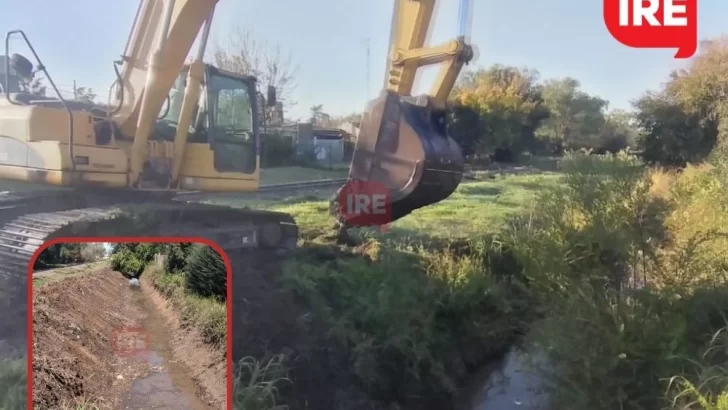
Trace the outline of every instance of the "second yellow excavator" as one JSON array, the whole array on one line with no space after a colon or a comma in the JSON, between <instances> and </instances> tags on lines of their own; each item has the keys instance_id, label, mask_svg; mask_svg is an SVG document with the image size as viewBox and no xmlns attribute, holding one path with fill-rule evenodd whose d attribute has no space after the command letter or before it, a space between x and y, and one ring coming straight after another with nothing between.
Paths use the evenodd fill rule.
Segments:
<instances>
[{"instance_id":1,"label":"second yellow excavator","mask_svg":"<svg viewBox=\"0 0 728 410\"><path fill-rule=\"evenodd\" d=\"M226 249L266 247L288 249L296 246L297 228L291 215L189 203L173 197L181 191L216 192L253 192L259 189L260 163L260 123L264 105L275 104L276 90L269 86L265 97L258 91L256 77L224 71L203 62L217 0L141 0L122 59L114 63L116 79L112 101L107 107L65 100L23 31L8 32L4 67L0 66L2 89L0 100L0 179L14 182L13 187L36 183L34 190L15 189L0 198L0 264L23 266L36 247L47 237L63 235L119 235L126 234L163 235L193 234L210 238ZM433 0L395 0L385 90L366 107L348 178L379 182L391 188L393 220L448 197L460 183L463 170L463 156L457 144L447 135L446 101L464 64L474 55L463 37L433 48L425 45L437 1ZM430 95L410 96L419 67L442 63L442 68ZM52 98L36 95L26 88L38 72L44 73L56 95ZM18 54L8 55L9 38L22 35L36 63ZM120 217L119 208L135 208L135 216ZM197 39L197 49L192 63L184 63ZM60 188L41 190L37 186Z\"/></svg>"}]
</instances>

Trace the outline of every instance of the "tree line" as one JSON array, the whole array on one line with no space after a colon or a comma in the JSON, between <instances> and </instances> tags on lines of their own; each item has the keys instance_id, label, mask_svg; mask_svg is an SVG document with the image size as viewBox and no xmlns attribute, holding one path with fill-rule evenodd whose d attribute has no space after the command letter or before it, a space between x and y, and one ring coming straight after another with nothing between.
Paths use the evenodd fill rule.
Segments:
<instances>
[{"instance_id":1,"label":"tree line","mask_svg":"<svg viewBox=\"0 0 728 410\"><path fill-rule=\"evenodd\" d=\"M226 300L227 280L227 272L223 258L219 253L208 245L189 243L118 243L113 246L111 254L111 268L130 278L139 278L157 255L164 255L164 275L182 277L186 289L190 292L199 296L216 298L222 301Z\"/></svg>"},{"instance_id":2,"label":"tree line","mask_svg":"<svg viewBox=\"0 0 728 410\"><path fill-rule=\"evenodd\" d=\"M470 160L485 157L502 161L515 160L519 154L526 152L538 154L560 154L566 150L585 149L600 153L615 152L628 148L641 152L646 162L678 167L705 158L719 142L719 118L727 112L728 67L723 63L728 56L728 38L720 37L703 41L700 50L688 68L672 72L662 89L648 92L632 102L632 110L608 110L608 101L583 91L579 80L569 77L539 81L539 73L534 69L497 65L464 73L452 94L451 103L450 133L459 143Z\"/></svg>"},{"instance_id":3,"label":"tree line","mask_svg":"<svg viewBox=\"0 0 728 410\"><path fill-rule=\"evenodd\" d=\"M663 87L646 93L635 100L629 110L610 110L608 101L583 90L578 79L567 77L542 80L537 69L497 64L463 73L450 98L450 133L460 145L469 160L487 159L501 161L515 161L521 153L560 155L567 150L584 149L599 153L614 152L629 148L641 153L647 162L673 166L679 166L702 159L719 144L720 118L726 111L726 90L728 78L723 62L728 55L728 37L723 36L703 41L689 68L672 72ZM272 84L279 90L279 98L287 109L295 105L292 95L297 83L298 66L290 53L284 53L279 46L258 40L250 32L240 31L229 37L224 45L216 45L209 57L217 66L237 73L258 76L260 84ZM290 165L291 158L294 154L289 141L266 134L263 139L265 165ZM311 107L311 121L318 126L334 127L345 121L359 121L360 113L338 116L329 115L320 104ZM82 101L93 99L95 95L91 89L79 88L77 98Z\"/></svg>"},{"instance_id":4,"label":"tree line","mask_svg":"<svg viewBox=\"0 0 728 410\"><path fill-rule=\"evenodd\" d=\"M34 262L34 269L47 269L63 265L85 263L94 262L102 259L105 255L105 251L104 246L100 243L61 243L48 246L42 251Z\"/></svg>"}]
</instances>

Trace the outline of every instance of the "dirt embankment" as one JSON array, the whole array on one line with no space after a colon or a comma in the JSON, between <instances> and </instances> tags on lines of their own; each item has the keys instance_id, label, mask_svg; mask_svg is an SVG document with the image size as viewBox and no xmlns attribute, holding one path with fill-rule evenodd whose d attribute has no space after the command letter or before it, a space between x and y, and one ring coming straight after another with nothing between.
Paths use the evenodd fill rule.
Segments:
<instances>
[{"instance_id":1,"label":"dirt embankment","mask_svg":"<svg viewBox=\"0 0 728 410\"><path fill-rule=\"evenodd\" d=\"M225 409L225 361L222 353L208 350L196 343L194 337L178 328L179 324L151 289L133 290L124 276L107 268L89 276L69 278L34 289L33 307L33 401L35 409L53 409L68 405L72 408L94 405L101 409L124 408L131 405L135 408ZM141 340L141 354L121 354L125 349L122 343ZM118 335L129 332L126 339Z\"/></svg>"},{"instance_id":2,"label":"dirt embankment","mask_svg":"<svg viewBox=\"0 0 728 410\"><path fill-rule=\"evenodd\" d=\"M284 354L290 382L278 385L283 403L291 409L344 410L385 410L393 408L385 403L372 398L353 374L349 354L341 345L325 335L330 329L326 324L312 317L308 309L293 293L282 288L280 284L284 260L278 255L259 252L252 255L229 253L234 274L233 283L233 362L237 363L246 356L263 360L273 354ZM324 260L336 258L335 254L325 252L320 257Z\"/></svg>"}]
</instances>

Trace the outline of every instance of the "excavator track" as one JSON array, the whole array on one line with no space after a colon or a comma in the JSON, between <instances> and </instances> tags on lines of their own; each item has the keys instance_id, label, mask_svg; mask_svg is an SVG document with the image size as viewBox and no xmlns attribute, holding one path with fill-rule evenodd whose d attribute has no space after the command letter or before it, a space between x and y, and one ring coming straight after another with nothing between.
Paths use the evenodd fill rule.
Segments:
<instances>
[{"instance_id":1,"label":"excavator track","mask_svg":"<svg viewBox=\"0 0 728 410\"><path fill-rule=\"evenodd\" d=\"M129 198L121 201L101 195L81 195L71 192L39 195L17 195L0 197L0 307L4 314L0 322L0 359L23 356L27 340L26 324L28 303L27 298L28 266L33 255L44 242L58 237L98 237L121 236L168 237L193 237L209 239L221 246L232 260L248 256L258 251L285 253L295 248L298 236L297 227L292 217L288 214L154 198Z\"/></svg>"}]
</instances>

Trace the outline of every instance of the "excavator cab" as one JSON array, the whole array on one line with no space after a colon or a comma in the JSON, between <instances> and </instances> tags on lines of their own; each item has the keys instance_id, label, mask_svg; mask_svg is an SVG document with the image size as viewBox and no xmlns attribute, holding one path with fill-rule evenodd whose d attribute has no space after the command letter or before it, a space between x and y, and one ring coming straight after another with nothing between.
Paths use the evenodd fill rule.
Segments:
<instances>
[{"instance_id":1,"label":"excavator cab","mask_svg":"<svg viewBox=\"0 0 728 410\"><path fill-rule=\"evenodd\" d=\"M447 133L447 99L464 64L473 58L472 48L466 43L464 36L439 46L432 47L424 45L435 7L435 0L400 0L395 2L390 40L391 48L384 89L378 97L369 103L362 117L350 167L349 180L375 183L389 187L391 202L391 221L397 220L418 209L445 199L452 194L461 182L464 169L464 159L460 147ZM410 96L419 67L435 64L442 65L439 74L429 95Z\"/></svg>"},{"instance_id":2,"label":"excavator cab","mask_svg":"<svg viewBox=\"0 0 728 410\"><path fill-rule=\"evenodd\" d=\"M267 100L258 92L255 77L237 74L203 63L203 79L198 99L188 116L182 114L190 67L186 66L180 73L170 91L168 99L156 123L155 130L151 137L152 141L173 141L181 126L180 122L186 119L189 123L186 139L187 149L199 149L203 146L209 147L211 154L209 172L252 178L257 169L260 143L259 136L260 123L266 107L276 103L275 88L269 86ZM156 184L164 187L172 174L170 157L150 155L146 170L142 175L142 179L147 181L155 179L154 173L158 173L162 184ZM176 174L183 176L188 173L183 166ZM181 186L186 185L182 179Z\"/></svg>"}]
</instances>

